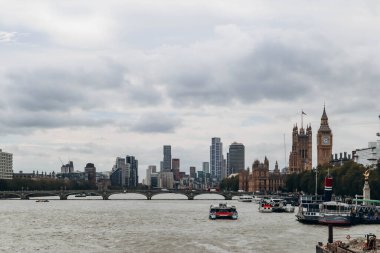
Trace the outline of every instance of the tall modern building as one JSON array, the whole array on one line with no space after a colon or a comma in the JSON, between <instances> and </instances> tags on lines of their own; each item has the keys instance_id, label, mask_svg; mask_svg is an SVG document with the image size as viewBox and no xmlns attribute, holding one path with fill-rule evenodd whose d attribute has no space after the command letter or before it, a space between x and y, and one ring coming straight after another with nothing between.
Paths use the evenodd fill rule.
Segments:
<instances>
[{"instance_id":1,"label":"tall modern building","mask_svg":"<svg viewBox=\"0 0 380 253\"><path fill-rule=\"evenodd\" d=\"M191 166L190 169L190 177L192 178L196 178L196 167Z\"/></svg>"},{"instance_id":2,"label":"tall modern building","mask_svg":"<svg viewBox=\"0 0 380 253\"><path fill-rule=\"evenodd\" d=\"M244 145L240 143L235 142L231 144L229 148L229 152L227 156L227 172L228 176L232 174L239 173L240 171L245 169L245 147Z\"/></svg>"},{"instance_id":3,"label":"tall modern building","mask_svg":"<svg viewBox=\"0 0 380 253\"><path fill-rule=\"evenodd\" d=\"M120 170L112 177L114 177L114 181L117 182L115 185L123 187L127 187L129 186L130 170L130 165L126 163L126 159L124 158L117 157L112 171L115 172L116 170Z\"/></svg>"},{"instance_id":4,"label":"tall modern building","mask_svg":"<svg viewBox=\"0 0 380 253\"><path fill-rule=\"evenodd\" d=\"M203 162L202 165L202 171L205 173L210 173L209 162Z\"/></svg>"},{"instance_id":5,"label":"tall modern building","mask_svg":"<svg viewBox=\"0 0 380 253\"><path fill-rule=\"evenodd\" d=\"M171 146L169 145L164 145L163 148L163 157L164 155L163 162L163 166L162 171L166 171L170 172L171 170L172 157L171 154Z\"/></svg>"},{"instance_id":6,"label":"tall modern building","mask_svg":"<svg viewBox=\"0 0 380 253\"><path fill-rule=\"evenodd\" d=\"M134 188L138 186L138 160L136 160L134 156L126 156L126 163L129 164L130 168L130 174L129 183L129 187Z\"/></svg>"},{"instance_id":7,"label":"tall modern building","mask_svg":"<svg viewBox=\"0 0 380 253\"><path fill-rule=\"evenodd\" d=\"M180 171L180 159L176 158L173 158L172 161L172 170L174 178L175 181L179 181L180 179L179 173Z\"/></svg>"},{"instance_id":8,"label":"tall modern building","mask_svg":"<svg viewBox=\"0 0 380 253\"><path fill-rule=\"evenodd\" d=\"M13 175L13 154L4 152L0 149L0 179L12 179Z\"/></svg>"},{"instance_id":9,"label":"tall modern building","mask_svg":"<svg viewBox=\"0 0 380 253\"><path fill-rule=\"evenodd\" d=\"M158 174L156 172L156 166L154 165L150 165L146 171L146 178L145 182L147 186L151 186L151 181L152 175Z\"/></svg>"},{"instance_id":10,"label":"tall modern building","mask_svg":"<svg viewBox=\"0 0 380 253\"><path fill-rule=\"evenodd\" d=\"M95 187L96 185L96 168L93 163L87 163L85 169L84 167L84 172L87 174L89 183L92 187Z\"/></svg>"},{"instance_id":11,"label":"tall modern building","mask_svg":"<svg viewBox=\"0 0 380 253\"><path fill-rule=\"evenodd\" d=\"M328 119L325 108L324 106L323 113L321 118L321 122L320 127L317 134L317 165L323 165L328 164L331 160L333 141L333 135L328 123Z\"/></svg>"},{"instance_id":12,"label":"tall modern building","mask_svg":"<svg viewBox=\"0 0 380 253\"><path fill-rule=\"evenodd\" d=\"M164 172L160 172L160 187L170 189L172 189L174 185L173 178L173 173L169 171L162 171Z\"/></svg>"},{"instance_id":13,"label":"tall modern building","mask_svg":"<svg viewBox=\"0 0 380 253\"><path fill-rule=\"evenodd\" d=\"M210 161L211 177L217 181L221 180L221 176L223 163L223 145L220 138L218 137L214 137L213 139L212 137L212 142L210 148Z\"/></svg>"},{"instance_id":14,"label":"tall modern building","mask_svg":"<svg viewBox=\"0 0 380 253\"><path fill-rule=\"evenodd\" d=\"M69 163L65 165L63 164L62 163L61 169L61 173L72 173L74 172L74 168L73 161L69 161Z\"/></svg>"}]
</instances>

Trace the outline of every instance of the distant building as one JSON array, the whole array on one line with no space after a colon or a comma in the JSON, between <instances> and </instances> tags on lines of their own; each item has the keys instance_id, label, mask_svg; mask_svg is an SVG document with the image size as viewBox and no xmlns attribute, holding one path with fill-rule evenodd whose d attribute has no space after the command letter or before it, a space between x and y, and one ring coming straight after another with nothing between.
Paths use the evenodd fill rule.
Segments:
<instances>
[{"instance_id":1,"label":"distant building","mask_svg":"<svg viewBox=\"0 0 380 253\"><path fill-rule=\"evenodd\" d=\"M350 154L347 155L347 152L344 152L344 156L341 152L338 158L338 154L332 154L331 156L330 165L335 166L340 166L344 164L344 162L346 162L352 160Z\"/></svg>"},{"instance_id":2,"label":"distant building","mask_svg":"<svg viewBox=\"0 0 380 253\"><path fill-rule=\"evenodd\" d=\"M125 175L122 170L122 168L115 168L112 172L110 176L111 186L120 187L120 188L125 187L126 187L125 176Z\"/></svg>"},{"instance_id":3,"label":"distant building","mask_svg":"<svg viewBox=\"0 0 380 253\"><path fill-rule=\"evenodd\" d=\"M172 170L174 178L175 181L179 181L180 179L180 174L179 176L180 168L180 159L176 158L173 158L172 161Z\"/></svg>"},{"instance_id":4,"label":"distant building","mask_svg":"<svg viewBox=\"0 0 380 253\"><path fill-rule=\"evenodd\" d=\"M130 168L130 172L129 185L130 188L134 188L138 186L139 179L138 178L138 160L136 160L134 156L131 156L127 155L126 158L126 163L129 164Z\"/></svg>"},{"instance_id":5,"label":"distant building","mask_svg":"<svg viewBox=\"0 0 380 253\"><path fill-rule=\"evenodd\" d=\"M209 162L203 162L202 165L202 171L205 173L210 173Z\"/></svg>"},{"instance_id":6,"label":"distant building","mask_svg":"<svg viewBox=\"0 0 380 253\"><path fill-rule=\"evenodd\" d=\"M306 127L306 133L302 123L299 132L296 124L293 128L292 139L292 149L289 156L289 166L288 173L299 173L308 170L312 170L312 130L311 125Z\"/></svg>"},{"instance_id":7,"label":"distant building","mask_svg":"<svg viewBox=\"0 0 380 253\"><path fill-rule=\"evenodd\" d=\"M164 145L163 148L163 171L169 171L170 173L171 169L172 158L171 151L171 146L169 145Z\"/></svg>"},{"instance_id":8,"label":"distant building","mask_svg":"<svg viewBox=\"0 0 380 253\"><path fill-rule=\"evenodd\" d=\"M12 179L13 177L13 154L4 152L0 149L0 179Z\"/></svg>"},{"instance_id":9,"label":"distant building","mask_svg":"<svg viewBox=\"0 0 380 253\"><path fill-rule=\"evenodd\" d=\"M190 167L190 177L192 178L196 178L196 167L192 167L194 166Z\"/></svg>"},{"instance_id":10,"label":"distant building","mask_svg":"<svg viewBox=\"0 0 380 253\"><path fill-rule=\"evenodd\" d=\"M48 178L55 179L56 177L56 175L54 171L52 172L46 173L48 172L41 172L40 174L37 170L37 174L34 170L32 173L24 173L23 171L19 171L19 173L13 173L13 178L20 178L36 180L43 178Z\"/></svg>"},{"instance_id":11,"label":"distant building","mask_svg":"<svg viewBox=\"0 0 380 253\"><path fill-rule=\"evenodd\" d=\"M380 160L380 140L377 140L377 142L369 142L367 148L357 149L352 152L353 157L354 161L365 166L375 166Z\"/></svg>"},{"instance_id":12,"label":"distant building","mask_svg":"<svg viewBox=\"0 0 380 253\"><path fill-rule=\"evenodd\" d=\"M245 169L245 147L244 145L240 143L235 142L231 144L229 148L229 152L227 158L227 175L229 175L237 173L240 171Z\"/></svg>"},{"instance_id":13,"label":"distant building","mask_svg":"<svg viewBox=\"0 0 380 253\"><path fill-rule=\"evenodd\" d=\"M152 173L150 179L150 186L151 188L155 188L159 187L159 173L155 172L156 173Z\"/></svg>"},{"instance_id":14,"label":"distant building","mask_svg":"<svg viewBox=\"0 0 380 253\"><path fill-rule=\"evenodd\" d=\"M61 169L61 173L72 173L74 172L74 168L73 161L69 161L69 163L65 165L63 164L62 163Z\"/></svg>"},{"instance_id":15,"label":"distant building","mask_svg":"<svg viewBox=\"0 0 380 253\"><path fill-rule=\"evenodd\" d=\"M280 190L284 185L284 176L280 172L277 161L276 162L274 171L269 171L269 160L265 157L264 163L261 163L257 160L255 160L252 166L252 173L249 172L249 168L246 170L240 171L239 176L239 189L250 192L269 193L274 193Z\"/></svg>"},{"instance_id":16,"label":"distant building","mask_svg":"<svg viewBox=\"0 0 380 253\"><path fill-rule=\"evenodd\" d=\"M173 177L173 173L169 171L162 171L164 172L160 172L160 187L170 189L172 189L174 185Z\"/></svg>"},{"instance_id":17,"label":"distant building","mask_svg":"<svg viewBox=\"0 0 380 253\"><path fill-rule=\"evenodd\" d=\"M223 164L223 145L220 138L215 136L212 140L210 148L210 163L211 175L213 179L213 181L220 181L221 179L222 170Z\"/></svg>"},{"instance_id":18,"label":"distant building","mask_svg":"<svg viewBox=\"0 0 380 253\"><path fill-rule=\"evenodd\" d=\"M75 181L87 181L89 180L89 176L88 173L84 172L75 171L77 172L67 173L57 173L56 176L57 179L63 179ZM96 179L96 176L95 177Z\"/></svg>"},{"instance_id":19,"label":"distant building","mask_svg":"<svg viewBox=\"0 0 380 253\"><path fill-rule=\"evenodd\" d=\"M127 164L125 158L117 157L115 161L115 163L112 169L112 171L110 175L111 185L114 186L122 187L127 188L129 187L130 179L130 164Z\"/></svg>"},{"instance_id":20,"label":"distant building","mask_svg":"<svg viewBox=\"0 0 380 253\"><path fill-rule=\"evenodd\" d=\"M89 183L90 185L95 187L96 185L96 168L93 163L87 163L85 169L84 167L84 172L87 174Z\"/></svg>"},{"instance_id":21,"label":"distant building","mask_svg":"<svg viewBox=\"0 0 380 253\"><path fill-rule=\"evenodd\" d=\"M147 186L151 186L151 180L152 174L156 173L156 166L154 165L150 165L146 171L146 178L145 182Z\"/></svg>"}]
</instances>

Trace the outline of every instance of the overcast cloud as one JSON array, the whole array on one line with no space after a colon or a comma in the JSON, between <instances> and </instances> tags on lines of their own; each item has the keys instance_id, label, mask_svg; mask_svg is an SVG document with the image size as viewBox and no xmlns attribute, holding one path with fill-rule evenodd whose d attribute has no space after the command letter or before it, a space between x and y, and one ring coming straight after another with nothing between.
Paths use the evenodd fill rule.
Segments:
<instances>
[{"instance_id":1,"label":"overcast cloud","mask_svg":"<svg viewBox=\"0 0 380 253\"><path fill-rule=\"evenodd\" d=\"M246 166L250 166L254 160L268 157L272 168L277 159L282 168L288 158L292 126L296 123L300 124L300 110L307 112L304 123L311 123L315 138L325 102L334 138L333 152L343 152L365 147L379 129L380 59L380 4L376 1L287 1L242 1L94 1L90 4L86 1L20 1L1 1L0 19L0 148L14 154L14 170L30 171L34 169L56 171L61 167L58 157L72 159L80 171L87 162L93 162L101 171L110 170L117 156L134 155L139 159L140 179L145 178L145 170L150 163L159 166L162 156L162 145L172 144L173 157L181 158L181 169L187 171L190 165L200 168L202 161L209 161L209 147L212 136L222 137L225 153L233 140L246 144ZM284 133L287 149L284 155Z\"/></svg>"}]
</instances>

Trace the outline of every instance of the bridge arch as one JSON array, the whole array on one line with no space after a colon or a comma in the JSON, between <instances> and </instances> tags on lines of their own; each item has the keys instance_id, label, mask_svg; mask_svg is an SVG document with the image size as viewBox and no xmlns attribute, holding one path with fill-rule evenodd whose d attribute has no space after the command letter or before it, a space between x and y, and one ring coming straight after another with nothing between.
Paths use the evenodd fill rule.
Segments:
<instances>
[{"instance_id":1,"label":"bridge arch","mask_svg":"<svg viewBox=\"0 0 380 253\"><path fill-rule=\"evenodd\" d=\"M221 193L217 192L215 193L207 192L205 193L201 193L194 197L195 200L225 200L227 199L225 195Z\"/></svg>"},{"instance_id":2,"label":"bridge arch","mask_svg":"<svg viewBox=\"0 0 380 253\"><path fill-rule=\"evenodd\" d=\"M156 192L151 194L151 199L154 200L166 199L171 200L187 200L189 199L187 195L184 193L165 192L164 192Z\"/></svg>"},{"instance_id":3,"label":"bridge arch","mask_svg":"<svg viewBox=\"0 0 380 253\"><path fill-rule=\"evenodd\" d=\"M108 195L108 199L113 200L118 200L122 199L129 200L146 200L147 198L146 194L138 192L125 192L127 193L121 192L117 192L113 193L107 194Z\"/></svg>"}]
</instances>

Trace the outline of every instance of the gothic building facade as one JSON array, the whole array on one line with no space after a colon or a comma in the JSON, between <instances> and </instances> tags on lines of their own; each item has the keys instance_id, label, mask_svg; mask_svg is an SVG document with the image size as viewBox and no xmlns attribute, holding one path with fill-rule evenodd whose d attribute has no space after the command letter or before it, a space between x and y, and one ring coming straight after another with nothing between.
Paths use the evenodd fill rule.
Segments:
<instances>
[{"instance_id":1,"label":"gothic building facade","mask_svg":"<svg viewBox=\"0 0 380 253\"><path fill-rule=\"evenodd\" d=\"M259 160L255 160L252 166L252 173L250 173L249 168L240 172L239 175L239 189L249 192L272 193L279 191L284 185L284 178L279 169L277 161L276 162L275 168L273 171L269 171L269 161L265 156L264 162L262 164Z\"/></svg>"},{"instance_id":2,"label":"gothic building facade","mask_svg":"<svg viewBox=\"0 0 380 253\"><path fill-rule=\"evenodd\" d=\"M312 169L312 130L311 125L307 125L306 132L302 125L299 131L297 125L293 126L292 139L292 149L290 153L289 160L289 168L288 173L299 173L303 171Z\"/></svg>"},{"instance_id":3,"label":"gothic building facade","mask_svg":"<svg viewBox=\"0 0 380 253\"><path fill-rule=\"evenodd\" d=\"M324 165L329 163L332 159L331 160L333 141L333 135L328 123L328 119L325 108L324 106L323 113L321 118L321 122L320 127L317 134L317 165Z\"/></svg>"}]
</instances>

